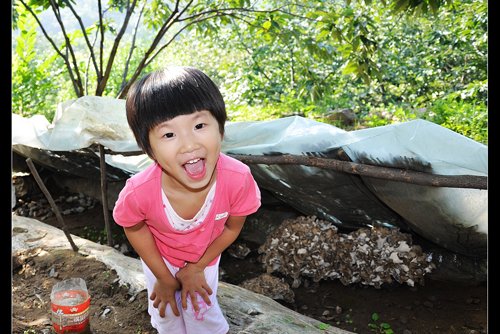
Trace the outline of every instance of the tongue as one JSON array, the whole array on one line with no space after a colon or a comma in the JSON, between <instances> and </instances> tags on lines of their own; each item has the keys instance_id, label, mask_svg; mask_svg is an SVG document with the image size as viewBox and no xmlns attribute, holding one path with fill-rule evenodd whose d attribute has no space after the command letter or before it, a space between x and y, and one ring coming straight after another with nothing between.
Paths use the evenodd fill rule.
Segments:
<instances>
[{"instance_id":1,"label":"tongue","mask_svg":"<svg viewBox=\"0 0 500 334\"><path fill-rule=\"evenodd\" d=\"M185 164L185 168L188 174L192 175L193 176L203 173L205 165L204 164L204 160L201 159L194 163L189 163Z\"/></svg>"}]
</instances>

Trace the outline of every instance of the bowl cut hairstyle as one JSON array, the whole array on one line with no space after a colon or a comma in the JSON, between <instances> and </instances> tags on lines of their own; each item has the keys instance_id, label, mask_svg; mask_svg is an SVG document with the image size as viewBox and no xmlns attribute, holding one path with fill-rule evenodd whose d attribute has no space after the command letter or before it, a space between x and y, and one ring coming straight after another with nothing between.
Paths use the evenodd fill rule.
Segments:
<instances>
[{"instance_id":1,"label":"bowl cut hairstyle","mask_svg":"<svg viewBox=\"0 0 500 334\"><path fill-rule=\"evenodd\" d=\"M193 67L170 66L162 70L149 73L133 84L128 92L126 102L126 114L128 123L140 148L150 157L154 159L149 139L149 132L157 125L181 115L187 115L199 111L206 110L210 112L218 122L220 134L224 136L224 127L227 117L224 100L218 88L212 80L202 71Z\"/></svg>"}]
</instances>

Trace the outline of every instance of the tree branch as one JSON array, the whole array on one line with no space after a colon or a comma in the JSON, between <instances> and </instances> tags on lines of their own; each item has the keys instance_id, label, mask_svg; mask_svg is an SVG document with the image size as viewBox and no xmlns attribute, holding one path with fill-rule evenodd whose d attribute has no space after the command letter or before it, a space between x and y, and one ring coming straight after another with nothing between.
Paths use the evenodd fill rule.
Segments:
<instances>
[{"instance_id":1,"label":"tree branch","mask_svg":"<svg viewBox=\"0 0 500 334\"><path fill-rule=\"evenodd\" d=\"M79 97L83 96L84 94L83 82L82 82L75 54L73 48L69 39L62 20L59 9L59 5L55 3L55 0L49 0L50 4L57 21L58 21L60 27L65 41L65 48L69 53L71 57L73 64L74 70L76 77L76 82L75 84L77 88L76 94Z\"/></svg>"},{"instance_id":2,"label":"tree branch","mask_svg":"<svg viewBox=\"0 0 500 334\"><path fill-rule=\"evenodd\" d=\"M35 19L37 21L38 25L41 29L45 37L49 42L58 55L62 58L65 64L68 71L68 74L71 80L76 94L78 94L78 86L76 80L74 76L73 70L69 61L68 57L63 54L59 49L55 43L55 42L48 34L45 28L36 14L32 9L32 8L25 3L24 0L20 0L20 1L23 5L30 13Z\"/></svg>"},{"instance_id":3,"label":"tree branch","mask_svg":"<svg viewBox=\"0 0 500 334\"><path fill-rule=\"evenodd\" d=\"M460 188L487 189L487 177L474 175L446 175L432 174L397 168L371 165L364 164L328 158L322 158L298 155L291 155L287 154L272 156L265 156L227 154L247 164L264 164L268 165L279 164L291 164L309 166L335 170L340 172L381 179L409 183L426 186Z\"/></svg>"},{"instance_id":4,"label":"tree branch","mask_svg":"<svg viewBox=\"0 0 500 334\"><path fill-rule=\"evenodd\" d=\"M125 86L127 79L129 65L132 58L133 53L135 49L135 44L142 16L144 12L147 2L145 1L142 6L140 10L138 18L135 26L134 27L132 35L132 40L129 52L127 59L125 63L125 67L122 76L122 82L120 86L120 90L122 90Z\"/></svg>"},{"instance_id":5,"label":"tree branch","mask_svg":"<svg viewBox=\"0 0 500 334\"><path fill-rule=\"evenodd\" d=\"M120 91L118 94L118 98L124 98L133 82L137 79L142 72L149 57L154 51L166 32L177 20L180 14L185 11L192 2L192 1L181 11L179 11L179 0L177 0L174 9L158 32L150 46L137 66L135 71L132 76Z\"/></svg>"},{"instance_id":6,"label":"tree branch","mask_svg":"<svg viewBox=\"0 0 500 334\"><path fill-rule=\"evenodd\" d=\"M98 76L97 80L98 84L102 79L103 71L104 67L103 63L104 45L104 39L105 33L104 28L103 17L102 4L101 0L98 0L98 7L99 21L99 25L98 32L100 33L99 60L99 67L101 76ZM96 41L97 39L97 34L96 36Z\"/></svg>"},{"instance_id":7,"label":"tree branch","mask_svg":"<svg viewBox=\"0 0 500 334\"><path fill-rule=\"evenodd\" d=\"M205 16L205 15L217 13L219 15L228 15L234 12L239 12L244 13L242 12L253 13L267 13L282 12L288 14L281 9L285 6L281 6L283 7L267 10L262 10L252 9L240 7L236 7L220 8L212 9L200 12L190 16L185 17L179 20L179 22L192 20L201 16Z\"/></svg>"},{"instance_id":8,"label":"tree branch","mask_svg":"<svg viewBox=\"0 0 500 334\"><path fill-rule=\"evenodd\" d=\"M100 69L99 69L97 64L93 47L90 42L89 38L82 20L81 18L75 10L70 1L68 0L64 0L64 1L71 11L77 20L81 29L85 41L90 53L90 57L94 66L98 79L101 75Z\"/></svg>"},{"instance_id":9,"label":"tree branch","mask_svg":"<svg viewBox=\"0 0 500 334\"><path fill-rule=\"evenodd\" d=\"M115 39L107 61L106 70L105 68L104 74L102 78L99 82L96 91L96 96L101 96L105 88L110 75L111 70L117 53L120 42L128 26L128 23L136 5L137 0L133 0L132 5L128 6L124 20L122 26Z\"/></svg>"},{"instance_id":10,"label":"tree branch","mask_svg":"<svg viewBox=\"0 0 500 334\"><path fill-rule=\"evenodd\" d=\"M208 20L218 15L216 13L215 15L209 16L192 21L188 23L176 32L170 39L170 40L160 47L158 49L153 56L150 57L145 64L145 66L149 65L161 52L164 49L170 45L180 33L192 25L203 21Z\"/></svg>"}]
</instances>

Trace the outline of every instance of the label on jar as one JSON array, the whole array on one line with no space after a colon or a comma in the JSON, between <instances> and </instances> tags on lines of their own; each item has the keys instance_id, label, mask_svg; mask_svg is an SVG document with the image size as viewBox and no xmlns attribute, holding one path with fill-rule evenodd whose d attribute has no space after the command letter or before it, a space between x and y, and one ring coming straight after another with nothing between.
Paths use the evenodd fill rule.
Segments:
<instances>
[{"instance_id":1,"label":"label on jar","mask_svg":"<svg viewBox=\"0 0 500 334\"><path fill-rule=\"evenodd\" d=\"M68 290L56 292L53 296L51 303L52 317L52 321L54 329L58 334L69 333L84 333L89 328L89 318L90 298L87 292L82 290Z\"/></svg>"}]
</instances>

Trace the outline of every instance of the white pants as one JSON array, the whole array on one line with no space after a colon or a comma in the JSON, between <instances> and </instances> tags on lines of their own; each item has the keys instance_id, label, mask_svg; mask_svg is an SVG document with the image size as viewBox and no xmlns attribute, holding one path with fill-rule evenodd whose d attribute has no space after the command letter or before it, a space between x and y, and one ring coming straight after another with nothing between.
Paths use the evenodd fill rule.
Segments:
<instances>
[{"instance_id":1,"label":"white pants","mask_svg":"<svg viewBox=\"0 0 500 334\"><path fill-rule=\"evenodd\" d=\"M183 309L181 303L181 292L177 291L175 295L180 316L178 317L174 315L170 305L167 305L164 318L160 317L158 309L153 306L153 302L149 297L152 293L156 278L146 264L141 260L146 280L146 285L148 293L148 312L151 317L151 324L157 330L159 334L225 334L229 331L229 326L223 315L217 300L218 277L219 271L218 272L220 256L217 263L211 266L206 267L204 271L206 281L211 288L213 292L210 296L211 306L207 305L201 296L197 294L197 299L200 310L195 312L191 302L191 298L187 298L187 310ZM173 266L165 259L164 260L173 277L178 272L180 268Z\"/></svg>"}]
</instances>

